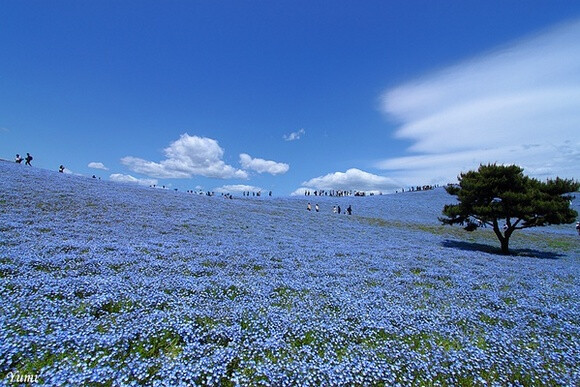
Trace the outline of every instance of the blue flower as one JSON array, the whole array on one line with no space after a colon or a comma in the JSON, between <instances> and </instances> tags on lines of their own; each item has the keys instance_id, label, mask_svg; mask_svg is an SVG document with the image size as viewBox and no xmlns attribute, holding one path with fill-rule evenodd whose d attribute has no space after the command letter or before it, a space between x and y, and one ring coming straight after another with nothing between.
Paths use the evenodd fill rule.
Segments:
<instances>
[{"instance_id":1,"label":"blue flower","mask_svg":"<svg viewBox=\"0 0 580 387\"><path fill-rule=\"evenodd\" d=\"M126 385L165 385L220 384L227 381L235 385L407 385L411 384L572 385L579 384L580 332L578 244L557 251L561 258L550 261L529 256L501 257L478 250L477 246L495 237L483 230L470 247L452 243L457 231L438 227L437 215L449 199L442 189L420 195L404 194L361 198L356 204L356 215L341 218L322 211L315 220L304 211L303 198L222 201L211 197L188 195L54 173L37 169L21 170L8 163L0 163L5 191L0 202L0 340L0 375L16 372L35 372L45 385L81 385L93 382ZM560 225L523 233L515 244L527 249L543 251L550 241L566 235ZM320 198L320 206L333 205L336 198Z\"/></svg>"}]
</instances>

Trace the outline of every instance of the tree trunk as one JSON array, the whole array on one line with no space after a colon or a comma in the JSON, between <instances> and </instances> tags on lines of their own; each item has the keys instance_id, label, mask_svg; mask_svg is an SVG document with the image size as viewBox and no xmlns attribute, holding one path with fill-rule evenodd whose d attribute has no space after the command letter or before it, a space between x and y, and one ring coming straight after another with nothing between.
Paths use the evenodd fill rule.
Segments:
<instances>
[{"instance_id":1,"label":"tree trunk","mask_svg":"<svg viewBox=\"0 0 580 387\"><path fill-rule=\"evenodd\" d=\"M501 245L501 250L503 255L508 255L510 254L509 249L509 237L502 237L504 238L500 239Z\"/></svg>"},{"instance_id":2,"label":"tree trunk","mask_svg":"<svg viewBox=\"0 0 580 387\"><path fill-rule=\"evenodd\" d=\"M513 230L506 230L505 235L501 233L497 219L493 219L493 227L494 231L500 242L501 246L501 253L504 255L509 255L509 238Z\"/></svg>"}]
</instances>

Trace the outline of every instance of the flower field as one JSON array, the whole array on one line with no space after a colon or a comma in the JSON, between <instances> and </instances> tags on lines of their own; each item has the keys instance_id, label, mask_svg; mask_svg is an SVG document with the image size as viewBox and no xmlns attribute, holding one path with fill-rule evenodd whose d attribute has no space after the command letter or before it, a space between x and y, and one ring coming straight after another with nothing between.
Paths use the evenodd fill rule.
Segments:
<instances>
[{"instance_id":1,"label":"flower field","mask_svg":"<svg viewBox=\"0 0 580 387\"><path fill-rule=\"evenodd\" d=\"M15 385L16 377L33 376L43 385L239 385L316 386L321 385L580 386L580 239L572 225L546 227L516 232L511 240L512 256L498 256L499 245L491 228L469 233L458 227L441 226L437 219L444 205L455 200L442 189L371 197L341 197L235 198L231 200L110 182L0 162L0 384ZM350 206L354 215L332 214L332 205ZM321 212L306 211L307 202L320 204ZM572 204L580 211L580 196Z\"/></svg>"}]
</instances>

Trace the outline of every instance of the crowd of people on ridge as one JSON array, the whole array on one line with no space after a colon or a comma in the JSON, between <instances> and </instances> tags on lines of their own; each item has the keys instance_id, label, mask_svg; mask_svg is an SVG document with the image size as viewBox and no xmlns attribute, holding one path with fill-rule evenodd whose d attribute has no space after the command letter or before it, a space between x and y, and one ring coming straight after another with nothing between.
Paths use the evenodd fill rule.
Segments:
<instances>
[{"instance_id":1,"label":"crowd of people on ridge","mask_svg":"<svg viewBox=\"0 0 580 387\"><path fill-rule=\"evenodd\" d=\"M305 196L329 196L333 197L354 196L373 196L376 194L374 192L370 192L353 190L315 190L311 191L309 190L305 190L304 193ZM420 186L413 186L407 189L403 188L399 191L395 191L395 193L404 192L410 192L431 190L440 186L438 185L424 185ZM382 195L382 192L378 192L378 195Z\"/></svg>"},{"instance_id":2,"label":"crowd of people on ridge","mask_svg":"<svg viewBox=\"0 0 580 387\"><path fill-rule=\"evenodd\" d=\"M202 191L188 190L185 192L192 194L204 195L209 196L216 196L216 192L212 191L208 191L206 192ZM258 197L262 196L261 190L257 192L243 191L242 194L245 198L247 195L247 197L251 196ZM229 193L221 193L221 196L231 199L233 198L233 194ZM272 197L272 191L268 191L268 196ZM151 185L151 187L155 188L158 186L154 185ZM162 186L163 189L167 188L164 186Z\"/></svg>"},{"instance_id":3,"label":"crowd of people on ridge","mask_svg":"<svg viewBox=\"0 0 580 387\"><path fill-rule=\"evenodd\" d=\"M367 196L365 195L373 196L375 193L367 193L364 191L342 190L316 190L312 191L308 190L305 190L304 193L305 196L329 196L333 197L354 196ZM379 195L383 195L380 192Z\"/></svg>"},{"instance_id":4,"label":"crowd of people on ridge","mask_svg":"<svg viewBox=\"0 0 580 387\"><path fill-rule=\"evenodd\" d=\"M440 186L438 185L422 185L424 186L420 186L412 187L408 188L406 192L404 188L402 188L401 193L408 192L423 191L432 190ZM399 193L399 191L395 191L395 193Z\"/></svg>"}]
</instances>

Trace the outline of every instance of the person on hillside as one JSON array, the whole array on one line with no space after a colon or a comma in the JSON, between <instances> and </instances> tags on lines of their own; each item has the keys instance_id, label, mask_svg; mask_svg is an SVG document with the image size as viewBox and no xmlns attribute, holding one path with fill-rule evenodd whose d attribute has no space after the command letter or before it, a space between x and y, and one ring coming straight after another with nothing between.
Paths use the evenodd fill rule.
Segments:
<instances>
[{"instance_id":1,"label":"person on hillside","mask_svg":"<svg viewBox=\"0 0 580 387\"><path fill-rule=\"evenodd\" d=\"M346 211L347 211L348 215L352 215L352 209L351 205L349 205Z\"/></svg>"},{"instance_id":2,"label":"person on hillside","mask_svg":"<svg viewBox=\"0 0 580 387\"><path fill-rule=\"evenodd\" d=\"M341 214L341 207L339 206L337 206L337 213L340 214Z\"/></svg>"},{"instance_id":3,"label":"person on hillside","mask_svg":"<svg viewBox=\"0 0 580 387\"><path fill-rule=\"evenodd\" d=\"M309 202L307 205L307 210L310 211L311 211L311 205Z\"/></svg>"},{"instance_id":4,"label":"person on hillside","mask_svg":"<svg viewBox=\"0 0 580 387\"><path fill-rule=\"evenodd\" d=\"M580 222L577 222L576 225L576 229L578 233L579 236L580 234Z\"/></svg>"},{"instance_id":5,"label":"person on hillside","mask_svg":"<svg viewBox=\"0 0 580 387\"><path fill-rule=\"evenodd\" d=\"M315 211L318 212L319 212L319 206L317 203L315 206Z\"/></svg>"},{"instance_id":6,"label":"person on hillside","mask_svg":"<svg viewBox=\"0 0 580 387\"><path fill-rule=\"evenodd\" d=\"M15 162L19 164L21 164L22 160L23 161L22 157L18 154L16 154Z\"/></svg>"},{"instance_id":7,"label":"person on hillside","mask_svg":"<svg viewBox=\"0 0 580 387\"><path fill-rule=\"evenodd\" d=\"M33 159L33 157L29 154L31 153L27 153L27 155L25 159L25 165L27 165L31 166L31 162Z\"/></svg>"},{"instance_id":8,"label":"person on hillside","mask_svg":"<svg viewBox=\"0 0 580 387\"><path fill-rule=\"evenodd\" d=\"M64 173L65 167L62 165L60 165L59 170L60 173Z\"/></svg>"}]
</instances>

